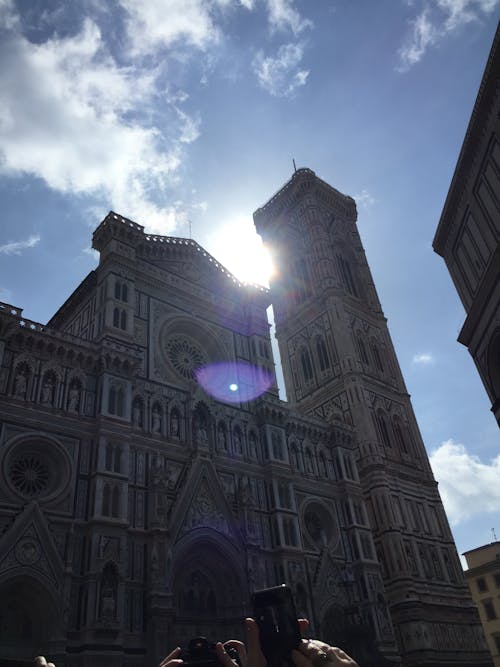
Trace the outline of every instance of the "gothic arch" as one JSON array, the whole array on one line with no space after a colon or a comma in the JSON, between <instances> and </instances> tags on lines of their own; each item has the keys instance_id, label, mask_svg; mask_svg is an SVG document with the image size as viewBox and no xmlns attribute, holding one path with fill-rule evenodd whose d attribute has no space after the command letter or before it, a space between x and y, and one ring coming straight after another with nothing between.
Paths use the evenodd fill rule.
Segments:
<instances>
[{"instance_id":1,"label":"gothic arch","mask_svg":"<svg viewBox=\"0 0 500 667\"><path fill-rule=\"evenodd\" d=\"M15 654L16 659L31 662L34 655L42 654L53 655L57 640L61 638L60 620L62 616L61 602L54 590L54 587L43 582L37 578L27 575L19 567L19 572L10 570L0 580L0 663Z\"/></svg>"},{"instance_id":2,"label":"gothic arch","mask_svg":"<svg viewBox=\"0 0 500 667\"><path fill-rule=\"evenodd\" d=\"M199 574L201 580L207 582L214 595L218 621L226 621L233 618L241 618L248 599L248 592L245 574L240 564L244 561L241 552L228 538L209 528L201 528L185 535L174 547L172 563L172 587L176 609L179 615L186 611L193 620L205 616L207 612L207 592L202 600L201 592L197 600L193 594L191 610L182 609L191 602L187 597L190 590L194 591L196 582L192 580Z\"/></svg>"}]
</instances>

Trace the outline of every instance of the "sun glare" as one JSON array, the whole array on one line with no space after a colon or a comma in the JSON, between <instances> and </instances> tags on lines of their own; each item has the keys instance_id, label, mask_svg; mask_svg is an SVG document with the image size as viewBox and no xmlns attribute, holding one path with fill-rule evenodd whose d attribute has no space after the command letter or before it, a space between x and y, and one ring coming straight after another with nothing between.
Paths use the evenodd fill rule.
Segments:
<instances>
[{"instance_id":1,"label":"sun glare","mask_svg":"<svg viewBox=\"0 0 500 667\"><path fill-rule=\"evenodd\" d=\"M263 245L261 238L257 234L250 218L237 218L233 222L224 224L211 235L209 241L210 245L209 250L239 281L258 284L269 287L269 281L274 272L274 270L269 252Z\"/></svg>"}]
</instances>

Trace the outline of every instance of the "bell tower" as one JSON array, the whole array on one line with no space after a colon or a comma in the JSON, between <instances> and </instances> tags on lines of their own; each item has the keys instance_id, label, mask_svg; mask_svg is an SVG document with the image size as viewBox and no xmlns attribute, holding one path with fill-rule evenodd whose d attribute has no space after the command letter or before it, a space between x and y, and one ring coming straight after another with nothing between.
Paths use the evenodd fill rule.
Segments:
<instances>
[{"instance_id":1,"label":"bell tower","mask_svg":"<svg viewBox=\"0 0 500 667\"><path fill-rule=\"evenodd\" d=\"M270 251L277 271L270 288L287 396L292 407L330 423L341 422L354 426L357 444L356 462L373 532L392 619L404 665L440 665L443 647L448 642L447 658L456 664L488 664L483 648L479 619L469 596L453 540L409 398L356 225L357 215L355 201L324 182L310 169L299 169L277 194L253 214L256 228ZM469 650L464 652L447 637L467 633Z\"/></svg>"}]
</instances>

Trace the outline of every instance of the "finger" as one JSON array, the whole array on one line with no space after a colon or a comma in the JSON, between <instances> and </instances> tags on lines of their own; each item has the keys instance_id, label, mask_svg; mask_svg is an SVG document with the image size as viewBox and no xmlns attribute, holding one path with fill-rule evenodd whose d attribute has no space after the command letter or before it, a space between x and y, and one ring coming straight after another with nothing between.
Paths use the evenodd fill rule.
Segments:
<instances>
[{"instance_id":1,"label":"finger","mask_svg":"<svg viewBox=\"0 0 500 667\"><path fill-rule=\"evenodd\" d=\"M36 656L33 660L33 665L34 663L35 667L45 667L48 665L44 656Z\"/></svg>"},{"instance_id":2,"label":"finger","mask_svg":"<svg viewBox=\"0 0 500 667\"><path fill-rule=\"evenodd\" d=\"M297 667L312 667L312 661L307 657L299 650L294 649L291 653L292 660Z\"/></svg>"},{"instance_id":3,"label":"finger","mask_svg":"<svg viewBox=\"0 0 500 667\"><path fill-rule=\"evenodd\" d=\"M216 647L216 654L220 663L225 667L237 667L237 663L232 659L226 651L223 644L221 642L217 642Z\"/></svg>"},{"instance_id":4,"label":"finger","mask_svg":"<svg viewBox=\"0 0 500 667\"><path fill-rule=\"evenodd\" d=\"M165 667L166 663L177 658L180 654L181 652L181 648L177 647L161 661L160 666L161 667ZM176 661L176 665L178 662L182 663L182 660L178 661Z\"/></svg>"},{"instance_id":5,"label":"finger","mask_svg":"<svg viewBox=\"0 0 500 667\"><path fill-rule=\"evenodd\" d=\"M55 664L51 662L49 662L48 664L47 662L47 667L55 667Z\"/></svg>"},{"instance_id":6,"label":"finger","mask_svg":"<svg viewBox=\"0 0 500 667\"><path fill-rule=\"evenodd\" d=\"M302 635L306 632L309 627L309 620L304 618L300 618L302 619L298 619L299 628Z\"/></svg>"},{"instance_id":7,"label":"finger","mask_svg":"<svg viewBox=\"0 0 500 667\"><path fill-rule=\"evenodd\" d=\"M249 667L267 667L267 661L261 650L259 635L259 630L257 624L253 618L247 618L245 619L247 634L247 661Z\"/></svg>"},{"instance_id":8,"label":"finger","mask_svg":"<svg viewBox=\"0 0 500 667\"><path fill-rule=\"evenodd\" d=\"M247 663L247 655L246 648L244 643L238 640L229 640L224 643L224 648L228 647L229 648L233 648L237 651L240 662L242 667L246 667Z\"/></svg>"}]
</instances>

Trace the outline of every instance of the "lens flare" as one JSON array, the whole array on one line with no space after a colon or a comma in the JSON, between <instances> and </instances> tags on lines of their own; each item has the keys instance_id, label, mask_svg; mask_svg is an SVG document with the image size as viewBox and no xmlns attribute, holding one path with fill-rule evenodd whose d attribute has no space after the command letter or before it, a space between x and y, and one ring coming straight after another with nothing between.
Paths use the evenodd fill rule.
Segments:
<instances>
[{"instance_id":1,"label":"lens flare","mask_svg":"<svg viewBox=\"0 0 500 667\"><path fill-rule=\"evenodd\" d=\"M244 362L220 362L199 367L195 372L196 379L206 392L219 400L231 403L246 402L254 399L263 394L273 383L273 374L269 371Z\"/></svg>"}]
</instances>

